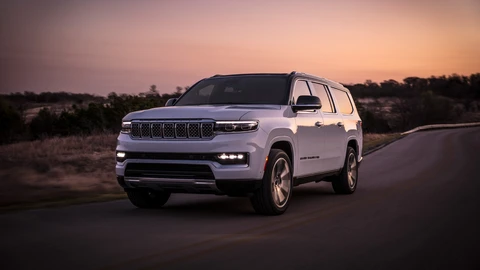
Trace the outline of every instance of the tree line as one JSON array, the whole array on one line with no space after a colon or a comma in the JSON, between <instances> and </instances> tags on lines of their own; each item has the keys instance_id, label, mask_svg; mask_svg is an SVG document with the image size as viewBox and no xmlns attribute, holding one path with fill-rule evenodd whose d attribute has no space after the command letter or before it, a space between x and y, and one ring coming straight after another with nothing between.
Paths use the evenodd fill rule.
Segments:
<instances>
[{"instance_id":1,"label":"tree line","mask_svg":"<svg viewBox=\"0 0 480 270\"><path fill-rule=\"evenodd\" d=\"M173 93L161 95L154 84L148 91L135 95L110 93L105 97L87 94L76 94L64 92L46 92L37 94L32 92L14 93L0 96L0 120L2 124L0 131L0 144L24 140L32 140L55 136L87 135L97 133L114 133L119 132L121 120L128 112L163 106L168 99L180 96L189 87L177 87ZM420 125L440 123L449 123L457 121L465 112L478 112L480 101L480 73L467 76L455 75L425 78L409 77L400 82L389 80L377 83L368 80L362 84L344 85L351 91L363 122L364 132L394 132L403 131ZM26 112L33 107L38 107L57 104L68 104L67 108L57 111L52 106L41 109L31 120L26 118ZM366 103L361 100L370 98L373 102ZM389 98L388 104L379 100Z\"/></svg>"},{"instance_id":2,"label":"tree line","mask_svg":"<svg viewBox=\"0 0 480 270\"><path fill-rule=\"evenodd\" d=\"M428 78L408 77L401 82L393 80L387 80L380 83L376 83L369 80L362 84L345 85L351 92L356 102L363 124L364 132L371 132L380 133L405 131L418 126L431 124L452 123L459 121L465 113L475 113L479 112L480 88L480 73L476 73L469 76L462 76L455 74L448 76L432 76ZM374 102L358 102L363 99L370 99Z\"/></svg>"},{"instance_id":3,"label":"tree line","mask_svg":"<svg viewBox=\"0 0 480 270\"><path fill-rule=\"evenodd\" d=\"M352 95L358 98L369 97L414 97L421 93L430 91L435 95L456 99L480 99L480 73L476 73L469 76L463 76L455 74L448 76L432 76L428 78L408 77L401 82L394 80L386 80L380 83L373 82L369 80L362 84L344 84L351 91Z\"/></svg>"},{"instance_id":4,"label":"tree line","mask_svg":"<svg viewBox=\"0 0 480 270\"><path fill-rule=\"evenodd\" d=\"M23 140L32 140L55 136L89 135L97 133L114 133L119 132L121 125L121 119L129 112L163 106L169 98L179 97L184 90L189 88L178 87L174 93L166 94L160 94L154 84L148 91L137 95L110 93L106 98L87 94L71 94L59 93L59 97L55 98L56 102L49 102L53 104L63 102L70 102L74 104L58 113L54 109L42 108L30 122L25 120L25 108L28 107L27 102L37 101L45 102L42 98L51 95L29 93L22 94L18 93L0 96L0 118L3 126L0 130L0 143L8 143Z\"/></svg>"}]
</instances>

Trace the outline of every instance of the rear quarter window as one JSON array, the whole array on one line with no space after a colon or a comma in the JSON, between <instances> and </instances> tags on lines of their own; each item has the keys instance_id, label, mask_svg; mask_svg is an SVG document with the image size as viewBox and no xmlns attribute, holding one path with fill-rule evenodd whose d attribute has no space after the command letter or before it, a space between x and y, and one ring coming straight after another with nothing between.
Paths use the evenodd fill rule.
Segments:
<instances>
[{"instance_id":1,"label":"rear quarter window","mask_svg":"<svg viewBox=\"0 0 480 270\"><path fill-rule=\"evenodd\" d=\"M333 88L332 91L336 98L337 102L337 107L339 111L343 114L352 114L354 109L350 98L347 92Z\"/></svg>"}]
</instances>

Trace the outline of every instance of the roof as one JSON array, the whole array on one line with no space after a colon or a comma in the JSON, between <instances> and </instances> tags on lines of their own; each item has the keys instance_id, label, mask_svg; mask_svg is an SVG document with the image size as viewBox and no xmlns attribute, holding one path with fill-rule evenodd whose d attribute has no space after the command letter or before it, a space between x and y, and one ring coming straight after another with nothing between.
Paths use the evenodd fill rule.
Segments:
<instances>
[{"instance_id":1,"label":"roof","mask_svg":"<svg viewBox=\"0 0 480 270\"><path fill-rule=\"evenodd\" d=\"M264 76L283 76L281 75L285 76L290 75L287 73L244 73L240 74L217 74L211 77L222 77L239 76L257 76L255 75Z\"/></svg>"},{"instance_id":2,"label":"roof","mask_svg":"<svg viewBox=\"0 0 480 270\"><path fill-rule=\"evenodd\" d=\"M301 77L315 80L329 85L333 87L336 87L342 89L346 89L343 85L337 82L321 77L305 73L293 71L290 73L253 73L231 74L218 74L211 77L211 78L220 77L224 77L243 76L247 76L245 75L252 76L258 75L261 76L284 76Z\"/></svg>"},{"instance_id":3,"label":"roof","mask_svg":"<svg viewBox=\"0 0 480 270\"><path fill-rule=\"evenodd\" d=\"M341 84L335 81L325 78L309 74L300 72L291 72L298 76L310 79L316 80L329 85L336 88L348 90Z\"/></svg>"}]
</instances>

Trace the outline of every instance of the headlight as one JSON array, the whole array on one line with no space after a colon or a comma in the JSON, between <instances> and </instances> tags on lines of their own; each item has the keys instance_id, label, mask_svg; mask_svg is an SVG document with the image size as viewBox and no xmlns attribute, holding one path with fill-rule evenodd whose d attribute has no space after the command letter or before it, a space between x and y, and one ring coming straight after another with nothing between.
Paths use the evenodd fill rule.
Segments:
<instances>
[{"instance_id":1,"label":"headlight","mask_svg":"<svg viewBox=\"0 0 480 270\"><path fill-rule=\"evenodd\" d=\"M224 133L239 132L243 132L256 131L258 128L258 121L217 121L215 124L215 132Z\"/></svg>"},{"instance_id":2,"label":"headlight","mask_svg":"<svg viewBox=\"0 0 480 270\"><path fill-rule=\"evenodd\" d=\"M122 121L122 124L121 133L128 134L132 133L131 132L131 122L124 121L123 123Z\"/></svg>"}]
</instances>

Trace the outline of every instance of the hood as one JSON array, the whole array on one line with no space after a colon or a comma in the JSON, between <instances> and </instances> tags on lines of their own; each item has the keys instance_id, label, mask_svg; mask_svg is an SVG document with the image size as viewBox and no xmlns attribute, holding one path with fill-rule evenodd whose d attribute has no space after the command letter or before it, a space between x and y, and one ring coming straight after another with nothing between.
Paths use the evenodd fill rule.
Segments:
<instances>
[{"instance_id":1,"label":"hood","mask_svg":"<svg viewBox=\"0 0 480 270\"><path fill-rule=\"evenodd\" d=\"M176 106L155 108L147 110L133 112L124 117L123 121L156 119L202 119L225 120L240 120L241 117L247 113L252 111L271 110L280 110L282 105L241 105L207 106Z\"/></svg>"}]
</instances>

